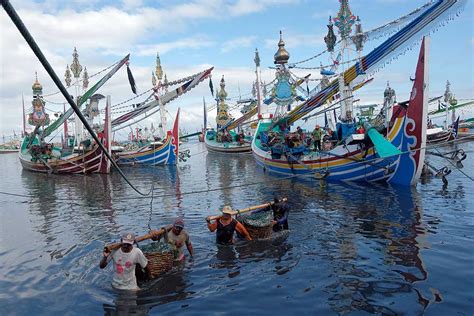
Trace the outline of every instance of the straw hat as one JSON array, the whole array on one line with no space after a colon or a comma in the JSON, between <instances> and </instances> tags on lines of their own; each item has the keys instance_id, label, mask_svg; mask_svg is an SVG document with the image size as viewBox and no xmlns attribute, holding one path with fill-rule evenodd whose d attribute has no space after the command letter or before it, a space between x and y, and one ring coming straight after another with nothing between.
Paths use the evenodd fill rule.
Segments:
<instances>
[{"instance_id":1,"label":"straw hat","mask_svg":"<svg viewBox=\"0 0 474 316\"><path fill-rule=\"evenodd\" d=\"M228 214L231 215L233 214L233 210L232 210L231 206L227 206L229 205L225 206L224 206L222 210L223 215L224 214Z\"/></svg>"}]
</instances>

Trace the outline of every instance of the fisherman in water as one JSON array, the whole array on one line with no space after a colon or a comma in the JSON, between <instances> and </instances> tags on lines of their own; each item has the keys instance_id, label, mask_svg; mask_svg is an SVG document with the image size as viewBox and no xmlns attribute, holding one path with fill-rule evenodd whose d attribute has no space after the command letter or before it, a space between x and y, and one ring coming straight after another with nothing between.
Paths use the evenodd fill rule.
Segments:
<instances>
[{"instance_id":1,"label":"fisherman in water","mask_svg":"<svg viewBox=\"0 0 474 316\"><path fill-rule=\"evenodd\" d=\"M138 248L133 246L135 242L135 237L133 233L125 233L121 239L121 247L118 249L111 252L107 249L104 250L103 257L100 262L100 268L103 269L107 266L110 261L113 261L114 269L114 275L112 285L115 289L124 290L139 290L135 274L136 263L146 270L148 277L152 276L148 266L148 261L141 250Z\"/></svg>"},{"instance_id":2,"label":"fisherman in water","mask_svg":"<svg viewBox=\"0 0 474 316\"><path fill-rule=\"evenodd\" d=\"M206 219L208 228L212 232L216 231L216 243L223 245L232 245L234 242L234 232L237 231L240 235L244 236L246 240L252 240L246 228L237 220L232 218L233 211L230 206L224 206L222 212L222 216L218 218L212 223L209 215Z\"/></svg>"},{"instance_id":3,"label":"fisherman in water","mask_svg":"<svg viewBox=\"0 0 474 316\"><path fill-rule=\"evenodd\" d=\"M174 247L176 248L177 252L175 259L175 261L180 262L184 262L185 256L183 250L184 245L186 245L188 251L192 259L193 256L193 249L188 232L184 228L184 221L182 218L178 218L171 227L166 227L167 234L165 236L165 240ZM153 240L158 240L161 238L161 234L158 238L153 238ZM157 231L151 231L151 233L155 233Z\"/></svg>"},{"instance_id":4,"label":"fisherman in water","mask_svg":"<svg viewBox=\"0 0 474 316\"><path fill-rule=\"evenodd\" d=\"M288 224L288 220L289 208L284 200L280 200L277 196L276 198L275 196L273 204L269 207L266 209L271 210L272 210L273 214L273 218L274 218L272 222L273 226L273 231L276 232L289 229Z\"/></svg>"}]
</instances>

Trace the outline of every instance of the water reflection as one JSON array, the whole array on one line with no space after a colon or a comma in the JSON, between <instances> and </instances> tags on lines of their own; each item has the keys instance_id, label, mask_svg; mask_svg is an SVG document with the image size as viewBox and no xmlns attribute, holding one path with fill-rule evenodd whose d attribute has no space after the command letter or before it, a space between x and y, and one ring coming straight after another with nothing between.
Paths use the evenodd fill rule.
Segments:
<instances>
[{"instance_id":1,"label":"water reflection","mask_svg":"<svg viewBox=\"0 0 474 316\"><path fill-rule=\"evenodd\" d=\"M378 187L385 193L377 195L378 202L374 203L370 193L378 188L371 187L364 190L366 194L359 196L352 196L353 203L345 214L342 222L335 228L333 236L335 240L327 241L327 250L331 249L330 256L334 273L337 278L333 283L326 287L326 291L332 294L329 301L334 311L341 313L345 313L356 310L363 310L370 313L397 314L405 308L402 300L388 304L393 296L408 297L414 292L423 310L430 301L423 296L422 291L416 288L416 282L426 280L428 274L424 266L420 253L420 244L426 237L427 232L421 222L422 208L418 192L413 188L387 187ZM393 273L397 273L403 277L398 279Z\"/></svg>"}]
</instances>

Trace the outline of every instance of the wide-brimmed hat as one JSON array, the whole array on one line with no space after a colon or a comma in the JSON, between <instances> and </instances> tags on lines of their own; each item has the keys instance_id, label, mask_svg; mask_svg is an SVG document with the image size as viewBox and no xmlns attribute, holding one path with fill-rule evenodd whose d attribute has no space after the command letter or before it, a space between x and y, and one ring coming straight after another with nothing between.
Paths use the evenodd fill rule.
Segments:
<instances>
[{"instance_id":1,"label":"wide-brimmed hat","mask_svg":"<svg viewBox=\"0 0 474 316\"><path fill-rule=\"evenodd\" d=\"M225 206L224 206L222 210L222 213L225 214L233 215L233 211L231 207L232 206L227 206L229 205Z\"/></svg>"},{"instance_id":2,"label":"wide-brimmed hat","mask_svg":"<svg viewBox=\"0 0 474 316\"><path fill-rule=\"evenodd\" d=\"M130 244L133 245L135 241L135 235L132 233L126 233L122 235L122 243L126 244Z\"/></svg>"}]
</instances>

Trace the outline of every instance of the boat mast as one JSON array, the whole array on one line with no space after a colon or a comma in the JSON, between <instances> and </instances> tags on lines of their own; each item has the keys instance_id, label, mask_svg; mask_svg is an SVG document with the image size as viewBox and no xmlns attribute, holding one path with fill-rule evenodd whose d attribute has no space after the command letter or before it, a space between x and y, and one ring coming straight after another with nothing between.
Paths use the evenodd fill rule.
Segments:
<instances>
[{"instance_id":1,"label":"boat mast","mask_svg":"<svg viewBox=\"0 0 474 316\"><path fill-rule=\"evenodd\" d=\"M155 75L152 84L153 82L155 93L155 97L159 103L160 117L161 121L159 126L159 130L160 136L163 140L166 136L167 126L167 121L165 105L162 103L160 95L161 90L162 86L163 72L159 55L158 51L157 53L156 62Z\"/></svg>"},{"instance_id":2,"label":"boat mast","mask_svg":"<svg viewBox=\"0 0 474 316\"><path fill-rule=\"evenodd\" d=\"M22 92L22 100L23 116L23 133L22 137L25 137L26 135L26 122L25 113L24 96Z\"/></svg>"},{"instance_id":3,"label":"boat mast","mask_svg":"<svg viewBox=\"0 0 474 316\"><path fill-rule=\"evenodd\" d=\"M352 13L350 9L348 0L341 0L340 9L337 16L333 20L335 25L338 27L341 38L341 55L344 59L345 52L349 53L349 41L352 29L352 25L355 23L356 17ZM343 100L341 104L341 115L340 117L342 122L347 123L352 122L353 118L353 101L352 90L348 84L347 86L342 72L340 73L338 80L340 96L340 100ZM358 49L362 50L362 40ZM361 30L360 22L359 24L359 29Z\"/></svg>"},{"instance_id":4,"label":"boat mast","mask_svg":"<svg viewBox=\"0 0 474 316\"><path fill-rule=\"evenodd\" d=\"M446 87L444 95L445 113L445 130L448 130L448 125L449 111L449 107L452 96L452 94L450 90L450 83L448 80L446 83Z\"/></svg>"},{"instance_id":5,"label":"boat mast","mask_svg":"<svg viewBox=\"0 0 474 316\"><path fill-rule=\"evenodd\" d=\"M256 75L256 85L257 103L257 107L258 119L261 119L262 107L261 89L260 84L260 59L258 51L256 48L255 52L255 56L254 60L256 67L255 73Z\"/></svg>"},{"instance_id":6,"label":"boat mast","mask_svg":"<svg viewBox=\"0 0 474 316\"><path fill-rule=\"evenodd\" d=\"M387 86L384 92L383 112L385 120L385 125L388 132L389 124L390 120L391 120L393 105L395 104L396 100L396 96L395 91L394 89L390 87L388 80L387 82Z\"/></svg>"},{"instance_id":7,"label":"boat mast","mask_svg":"<svg viewBox=\"0 0 474 316\"><path fill-rule=\"evenodd\" d=\"M67 65L65 76L65 82L68 88L70 87L72 81L71 76L71 72L74 78L74 83L73 83L75 91L74 100L77 106L80 97L79 93L80 89L80 83L79 79L82 71L82 67L79 61L79 56L76 47L74 47L73 55L73 60L71 66ZM75 141L75 145L78 146L82 140L83 136L83 125L76 113L74 121L75 123L75 136L74 134Z\"/></svg>"}]
</instances>

